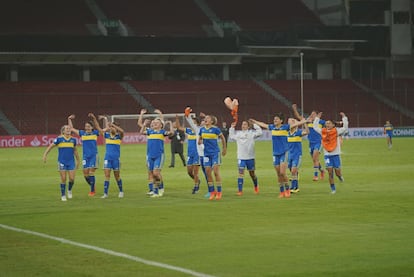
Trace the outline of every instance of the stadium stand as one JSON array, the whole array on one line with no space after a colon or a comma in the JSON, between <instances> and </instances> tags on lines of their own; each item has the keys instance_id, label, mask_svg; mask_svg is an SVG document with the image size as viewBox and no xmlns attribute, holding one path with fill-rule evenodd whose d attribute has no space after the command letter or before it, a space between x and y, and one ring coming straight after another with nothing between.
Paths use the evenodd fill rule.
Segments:
<instances>
[{"instance_id":1,"label":"stadium stand","mask_svg":"<svg viewBox=\"0 0 414 277\"><path fill-rule=\"evenodd\" d=\"M252 81L245 80L239 81L215 81L208 80L204 81L131 81L130 83L149 101L156 107L167 113L183 112L185 106L190 105L196 113L201 112L214 115L218 117L219 121L231 121L230 111L225 108L223 101L225 97L238 98L240 103L239 116L240 119L247 119L251 117L255 117L259 120L268 120L268 114L272 114L274 109L282 106L279 102L275 100Z\"/></svg>"},{"instance_id":2,"label":"stadium stand","mask_svg":"<svg viewBox=\"0 0 414 277\"><path fill-rule=\"evenodd\" d=\"M97 20L86 5L84 0L59 1L49 0L36 1L16 0L11 1L2 1L8 3L3 3L0 10L0 34L8 34L12 35L21 34L48 34L59 35L63 34L68 35L90 35L86 24L96 24Z\"/></svg>"},{"instance_id":3,"label":"stadium stand","mask_svg":"<svg viewBox=\"0 0 414 277\"><path fill-rule=\"evenodd\" d=\"M207 36L203 30L202 25L212 24L209 20L195 4L193 0L182 0L178 1L161 0L145 1L145 5L140 1L129 0L125 1L100 0L99 5L106 14L109 19L118 19L131 28L136 36Z\"/></svg>"},{"instance_id":4,"label":"stadium stand","mask_svg":"<svg viewBox=\"0 0 414 277\"><path fill-rule=\"evenodd\" d=\"M235 21L243 30L250 31L256 30L261 31L276 31L289 29L290 27L298 25L320 25L322 24L318 17L311 11L299 0L291 0L287 1L283 0L266 0L248 1L228 0L224 1L220 0L205 0L212 10L214 10L218 17L225 21Z\"/></svg>"},{"instance_id":5,"label":"stadium stand","mask_svg":"<svg viewBox=\"0 0 414 277\"><path fill-rule=\"evenodd\" d=\"M111 114L136 113L139 108L139 104L116 82L21 82L17 83L5 82L0 82L0 108L22 134L51 134L58 133L61 126L67 122L67 116L72 113L77 115L76 122L76 127L82 128L85 121L88 120L87 113L92 112L96 114Z\"/></svg>"},{"instance_id":6,"label":"stadium stand","mask_svg":"<svg viewBox=\"0 0 414 277\"><path fill-rule=\"evenodd\" d=\"M403 125L409 125L414 123L413 120L406 117L382 103L370 94L360 89L349 80L304 80L304 94L303 92L305 111L308 112L315 110L322 111L324 118L330 118L334 120L339 120L339 112L343 111L347 113L351 122L354 127L365 127L380 126L388 119L396 123ZM269 80L265 82L293 103L300 103L300 82L296 80Z\"/></svg>"}]
</instances>

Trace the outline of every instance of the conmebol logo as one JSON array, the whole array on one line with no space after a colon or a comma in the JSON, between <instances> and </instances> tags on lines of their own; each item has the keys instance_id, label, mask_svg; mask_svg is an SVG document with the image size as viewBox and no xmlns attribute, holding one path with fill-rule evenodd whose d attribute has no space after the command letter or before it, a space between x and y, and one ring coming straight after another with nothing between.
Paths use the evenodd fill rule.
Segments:
<instances>
[{"instance_id":1,"label":"conmebol logo","mask_svg":"<svg viewBox=\"0 0 414 277\"><path fill-rule=\"evenodd\" d=\"M30 142L31 146L36 147L40 146L41 144L41 143L37 137L36 137Z\"/></svg>"}]
</instances>

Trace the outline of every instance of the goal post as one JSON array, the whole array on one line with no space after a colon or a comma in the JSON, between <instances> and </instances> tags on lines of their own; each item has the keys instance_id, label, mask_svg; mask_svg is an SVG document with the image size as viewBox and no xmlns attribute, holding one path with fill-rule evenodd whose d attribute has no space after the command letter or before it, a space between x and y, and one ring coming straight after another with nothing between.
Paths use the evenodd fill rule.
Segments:
<instances>
[{"instance_id":1,"label":"goal post","mask_svg":"<svg viewBox=\"0 0 414 277\"><path fill-rule=\"evenodd\" d=\"M122 129L126 132L138 132L139 130L137 123L140 114L118 114L114 115L110 115L109 118L110 122L115 122L119 123ZM167 114L162 114L163 119L164 123L170 121L174 123L177 115L179 116L181 126L189 126L185 119L185 113L169 113ZM154 113L150 114L146 113L147 114L143 114L143 119L152 119L159 118L161 114ZM195 116L195 114L191 112L190 116ZM167 127L169 126L164 126L164 128Z\"/></svg>"}]
</instances>

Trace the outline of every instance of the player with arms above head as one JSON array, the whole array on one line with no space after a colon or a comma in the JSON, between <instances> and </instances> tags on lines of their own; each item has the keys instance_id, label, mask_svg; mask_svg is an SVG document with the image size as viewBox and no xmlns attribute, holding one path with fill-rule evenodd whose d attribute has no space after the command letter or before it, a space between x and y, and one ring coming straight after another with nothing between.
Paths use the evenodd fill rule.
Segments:
<instances>
[{"instance_id":1,"label":"player with arms above head","mask_svg":"<svg viewBox=\"0 0 414 277\"><path fill-rule=\"evenodd\" d=\"M198 144L204 144L204 155L203 160L206 171L208 182L209 191L210 195L209 200L220 200L222 197L222 181L220 173L221 157L220 152L220 148L218 144L218 139L220 139L222 143L222 148L221 153L224 157L226 154L226 144L225 139L220 129L216 126L217 122L217 117L210 115L206 115L204 121L205 119L205 125L200 128ZM217 187L217 193L215 190L215 184ZM215 177L213 180L213 172Z\"/></svg>"},{"instance_id":2,"label":"player with arms above head","mask_svg":"<svg viewBox=\"0 0 414 277\"><path fill-rule=\"evenodd\" d=\"M150 197L159 197L163 196L164 192L164 186L163 179L161 173L162 167L165 159L164 148L164 139L172 133L172 127L170 123L170 130L168 131L163 129L164 127L164 123L161 116L161 112L157 110L160 116L152 120L149 127L146 126L143 121L143 115L148 111L145 109L141 109L137 124L140 128L140 133L141 133L147 136L147 151L146 160L147 168L149 172L149 176L152 176L153 180L153 191L149 193Z\"/></svg>"},{"instance_id":3,"label":"player with arms above head","mask_svg":"<svg viewBox=\"0 0 414 277\"><path fill-rule=\"evenodd\" d=\"M117 122L109 122L106 116L101 115L97 118L104 120L104 129L101 128L97 119L93 116L94 123L99 132L103 134L105 141L105 148L106 148L104 160L104 173L105 177L104 186L104 195L100 198L108 198L109 193L110 177L111 171L113 171L114 177L117 183L119 191L118 198L124 198L123 183L120 174L121 163L120 161L121 147L122 139L124 135L124 131Z\"/></svg>"},{"instance_id":4,"label":"player with arms above head","mask_svg":"<svg viewBox=\"0 0 414 277\"><path fill-rule=\"evenodd\" d=\"M319 179L318 175L320 172L320 179L324 179L324 171L319 160L319 157L322 150L321 135L314 130L313 120L315 119L311 117L315 115L319 112L313 110L310 117L310 122L307 123L308 128L309 132L307 136L309 143L309 151L312 159L314 172L313 177L313 181L318 181ZM292 105L293 112L297 120L301 120L303 118L299 114L296 103ZM319 121L319 128L323 127L325 123L325 120L321 119Z\"/></svg>"},{"instance_id":5,"label":"player with arms above head","mask_svg":"<svg viewBox=\"0 0 414 277\"><path fill-rule=\"evenodd\" d=\"M80 137L82 141L82 156L83 174L86 181L90 187L90 191L88 195L93 197L95 194L95 182L96 184L95 176L95 172L98 167L99 160L98 155L97 139L100 134L98 130L94 129L93 117L95 117L91 112L88 116L93 120L86 122L85 121L84 130L80 130L73 127L73 123L72 120L75 119L75 115L73 114L68 117L68 124L71 128L72 133L74 133Z\"/></svg>"},{"instance_id":6,"label":"player with arms above head","mask_svg":"<svg viewBox=\"0 0 414 277\"><path fill-rule=\"evenodd\" d=\"M242 197L243 193L244 174L246 167L253 182L254 187L254 191L257 195L259 192L258 179L255 173L255 140L262 135L262 129L258 125L251 122L246 121L242 121L241 130L236 132L235 128L237 123L233 122L229 130L229 138L235 140L237 144L237 148L238 170L239 173L237 181L238 185L238 190L237 195Z\"/></svg>"},{"instance_id":7,"label":"player with arms above head","mask_svg":"<svg viewBox=\"0 0 414 277\"><path fill-rule=\"evenodd\" d=\"M72 190L74 185L76 169L78 168L79 162L79 156L76 147L76 139L71 136L71 128L68 124L61 127L61 135L54 139L54 141L48 146L43 155L43 160L45 164L47 160L47 156L51 149L57 146L58 148L58 169L60 176L61 181L60 185L61 193L61 201L67 201L67 198L72 199ZM67 192L68 196L66 199L66 182L67 178L69 179L68 186L68 190Z\"/></svg>"},{"instance_id":8,"label":"player with arms above head","mask_svg":"<svg viewBox=\"0 0 414 277\"><path fill-rule=\"evenodd\" d=\"M313 114L314 119L313 124L315 131L322 135L322 142L324 153L325 166L328 172L329 176L329 181L332 195L336 193L336 189L334 181L334 172L341 182L345 181L344 180L341 170L341 161L340 157L341 151L340 136L348 131L348 119L342 111L340 114L342 118L343 127L337 128L333 120L325 120L325 128L320 128L319 121L322 113L317 114Z\"/></svg>"},{"instance_id":9,"label":"player with arms above head","mask_svg":"<svg viewBox=\"0 0 414 277\"><path fill-rule=\"evenodd\" d=\"M288 133L290 129L296 126L300 126L306 122L304 119L294 124L295 125L284 124L285 117L284 117L283 113L279 113L274 116L273 124L268 124L252 119L251 120L262 128L270 130L272 134L273 161L273 165L277 174L279 187L280 189L279 198L290 198L290 190L288 182L287 171L289 149L288 142Z\"/></svg>"},{"instance_id":10,"label":"player with arms above head","mask_svg":"<svg viewBox=\"0 0 414 277\"><path fill-rule=\"evenodd\" d=\"M293 193L299 193L299 184L298 171L300 167L302 159L302 137L308 135L309 131L307 124L303 124L304 128L300 130L296 124L297 120L293 118L289 118L288 121L289 125L295 127L291 127L288 134L289 155L288 162L288 167L291 173L291 186L290 191Z\"/></svg>"}]
</instances>

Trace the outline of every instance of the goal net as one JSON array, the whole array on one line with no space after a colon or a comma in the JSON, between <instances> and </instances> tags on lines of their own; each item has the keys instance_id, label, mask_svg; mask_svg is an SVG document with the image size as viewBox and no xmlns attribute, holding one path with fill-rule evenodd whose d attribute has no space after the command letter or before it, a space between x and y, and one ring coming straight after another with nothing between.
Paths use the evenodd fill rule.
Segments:
<instances>
[{"instance_id":1,"label":"goal net","mask_svg":"<svg viewBox=\"0 0 414 277\"><path fill-rule=\"evenodd\" d=\"M117 115L111 115L109 118L110 122L115 122L119 123L121 127L125 132L132 133L139 132L139 128L137 124L140 114L119 114ZM177 114L178 115L181 126L187 127L189 126L185 118L185 113L170 113L168 114L162 114L165 129L169 130L169 124L175 122ZM152 114L143 114L143 121L146 119L150 119L150 120L161 117L156 113ZM195 114L191 112L190 116L195 116Z\"/></svg>"}]
</instances>

